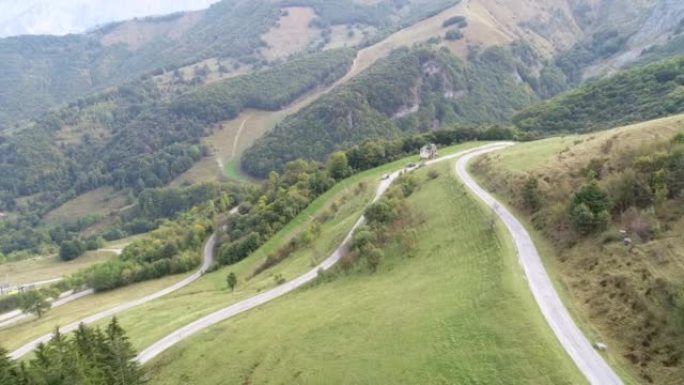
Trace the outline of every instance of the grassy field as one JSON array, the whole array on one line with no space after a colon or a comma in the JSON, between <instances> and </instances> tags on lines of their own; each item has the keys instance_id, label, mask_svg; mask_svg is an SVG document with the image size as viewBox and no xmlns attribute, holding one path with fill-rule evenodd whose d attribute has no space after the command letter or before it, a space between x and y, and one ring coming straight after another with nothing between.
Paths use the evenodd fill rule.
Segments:
<instances>
[{"instance_id":1,"label":"grassy field","mask_svg":"<svg viewBox=\"0 0 684 385\"><path fill-rule=\"evenodd\" d=\"M684 114L682 114L651 121L627 126L605 131L582 135L570 135L545 139L537 141L522 143L492 155L503 170L509 171L513 173L522 173L530 171L539 172L555 171L561 169L565 171L578 168L579 165L585 165L593 158L607 155L607 151L622 152L633 149L653 141L666 139L679 132L684 125Z\"/></svg>"},{"instance_id":2,"label":"grassy field","mask_svg":"<svg viewBox=\"0 0 684 385\"><path fill-rule=\"evenodd\" d=\"M89 251L82 256L74 260L67 262L63 261L57 256L41 257L37 257L25 260L0 264L0 281L7 282L12 286L16 286L33 282L49 280L65 276L74 273L79 270L107 260L114 257L115 253L111 251Z\"/></svg>"},{"instance_id":3,"label":"grassy field","mask_svg":"<svg viewBox=\"0 0 684 385\"><path fill-rule=\"evenodd\" d=\"M122 324L128 330L135 347L141 348L181 326L211 312L276 285L276 276L291 279L304 272L326 257L341 241L373 196L380 176L390 170L394 170L409 162L418 160L416 155L358 174L339 183L313 203L250 257L237 264L208 274L187 287L167 296L119 315ZM141 284L80 300L51 311L44 318L25 322L4 330L0 330L0 340L6 348L13 349L51 330L58 325L64 325L99 311L153 292L171 284L180 278L171 278ZM322 236L310 247L298 251L275 267L249 279L253 272L269 254L277 250L319 216L328 210L334 201L339 207L339 212L322 225ZM231 271L237 274L240 282L235 292L231 293L226 289L225 276ZM468 143L440 150L443 155L479 144ZM356 195L355 190L361 181L367 186Z\"/></svg>"},{"instance_id":4,"label":"grassy field","mask_svg":"<svg viewBox=\"0 0 684 385\"><path fill-rule=\"evenodd\" d=\"M119 319L128 332L132 342L139 349L145 347L176 329L212 312L276 286L279 278L287 280L292 279L306 272L326 258L341 242L373 197L381 175L391 170L396 170L408 162L416 161L417 157L409 157L375 169L358 174L338 184L316 200L282 230L248 258L236 264L208 274L193 284L170 295L122 314ZM321 225L321 236L316 239L311 246L298 250L276 266L252 277L254 271L265 259L310 225L314 219L331 210L333 204L339 207L338 211L326 222ZM226 277L229 272L234 272L238 277L239 282L235 292L227 290ZM440 150L443 155L477 145L473 143L469 143ZM358 188L359 184L365 185L363 189Z\"/></svg>"},{"instance_id":5,"label":"grassy field","mask_svg":"<svg viewBox=\"0 0 684 385\"><path fill-rule=\"evenodd\" d=\"M684 129L684 114L670 117L591 134L555 138L520 144L488 157L475 170L480 173L481 183L500 197L523 221L533 237L556 286L573 316L591 340L604 341L610 348L606 357L621 374L627 383L643 383L647 377L658 384L681 384L684 373L682 365L664 365L671 355L669 346L681 346L684 336L677 329L671 305L666 305L663 288L676 287L684 281L684 238L680 237L684 229L684 217L662 224L657 237L647 242L636 241L633 247L626 249L619 240L618 230L628 228L629 223L621 223L618 216L606 232L567 243L560 242L556 231L540 225L540 220L566 214L570 195L585 181L581 171L593 158L607 159L606 174L602 178L610 178L612 162L618 162L630 153L641 148L648 148L652 143L665 141ZM522 208L520 199L521 186L527 175L534 175L539 179L544 203L542 211L532 216ZM639 364L634 364L633 357L637 357Z\"/></svg>"},{"instance_id":6,"label":"grassy field","mask_svg":"<svg viewBox=\"0 0 684 385\"><path fill-rule=\"evenodd\" d=\"M578 384L585 383L557 343L541 316L527 288L510 243L497 232L491 231L483 218L487 216L452 176L450 165L437 165L441 177L424 185L409 200L409 207L425 221L416 228L418 242L416 256L409 258L388 249L378 272L373 274L359 272L339 275L330 282L321 282L209 329L173 348L150 365L151 384L221 384L230 383L269 384Z\"/></svg>"},{"instance_id":7,"label":"grassy field","mask_svg":"<svg viewBox=\"0 0 684 385\"><path fill-rule=\"evenodd\" d=\"M283 9L287 11L287 15L281 16L276 26L263 35L262 39L267 43L268 47L262 51L264 58L270 61L281 58L304 51L317 36L320 32L319 29L310 27L310 23L316 16L315 12L312 8L306 7L289 7Z\"/></svg>"},{"instance_id":8,"label":"grassy field","mask_svg":"<svg viewBox=\"0 0 684 385\"><path fill-rule=\"evenodd\" d=\"M7 283L13 286L34 282L54 279L74 273L79 270L107 260L116 256L116 251L121 249L134 240L145 235L137 235L115 241L109 242L100 250L88 251L78 258L67 262L61 260L55 255L41 257L37 257L25 260L0 264L0 281Z\"/></svg>"},{"instance_id":9,"label":"grassy field","mask_svg":"<svg viewBox=\"0 0 684 385\"><path fill-rule=\"evenodd\" d=\"M126 196L120 191L116 191L112 188L104 187L83 194L71 200L51 211L44 217L44 221L50 225L63 222L71 223L82 217L93 214L99 215L103 217L117 211L126 205Z\"/></svg>"},{"instance_id":10,"label":"grassy field","mask_svg":"<svg viewBox=\"0 0 684 385\"><path fill-rule=\"evenodd\" d=\"M142 297L165 288L182 279L182 276L172 276L137 284L109 292L88 296L52 310L39 319L35 318L28 319L6 328L0 329L0 346L11 351L34 339L53 331L57 326L69 324L85 317L113 307L121 303Z\"/></svg>"}]
</instances>

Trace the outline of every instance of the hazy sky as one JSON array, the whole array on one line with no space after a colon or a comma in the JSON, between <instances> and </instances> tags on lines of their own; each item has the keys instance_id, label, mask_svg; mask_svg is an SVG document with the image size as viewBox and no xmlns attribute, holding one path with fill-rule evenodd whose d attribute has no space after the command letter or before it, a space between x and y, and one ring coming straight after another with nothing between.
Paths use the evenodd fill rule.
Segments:
<instances>
[{"instance_id":1,"label":"hazy sky","mask_svg":"<svg viewBox=\"0 0 684 385\"><path fill-rule=\"evenodd\" d=\"M55 34L59 35L82 32L93 27L111 22L152 15L161 15L184 10L196 10L205 8L219 0L0 0L0 37L24 34Z\"/></svg>"}]
</instances>

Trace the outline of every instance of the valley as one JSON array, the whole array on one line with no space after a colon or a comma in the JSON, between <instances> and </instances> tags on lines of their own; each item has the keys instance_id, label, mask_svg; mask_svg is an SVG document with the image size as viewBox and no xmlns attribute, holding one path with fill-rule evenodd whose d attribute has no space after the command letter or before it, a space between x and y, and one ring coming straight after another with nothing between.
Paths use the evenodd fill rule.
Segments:
<instances>
[{"instance_id":1,"label":"valley","mask_svg":"<svg viewBox=\"0 0 684 385\"><path fill-rule=\"evenodd\" d=\"M684 356L684 245L679 238L684 227L684 27L684 6L671 0L221 0L203 10L121 21L69 36L19 36L0 39L0 331L0 381L3 385L88 384L97 385L182 384L391 384L682 384Z\"/></svg>"}]
</instances>

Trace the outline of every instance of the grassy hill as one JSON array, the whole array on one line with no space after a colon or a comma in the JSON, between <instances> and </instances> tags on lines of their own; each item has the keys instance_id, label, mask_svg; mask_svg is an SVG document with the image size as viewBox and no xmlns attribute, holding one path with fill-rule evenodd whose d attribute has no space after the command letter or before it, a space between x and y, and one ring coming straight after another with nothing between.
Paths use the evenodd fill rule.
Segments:
<instances>
[{"instance_id":1,"label":"grassy hill","mask_svg":"<svg viewBox=\"0 0 684 385\"><path fill-rule=\"evenodd\" d=\"M684 130L684 116L670 117L592 134L566 136L521 144L485 158L474 167L485 185L515 208L522 217L527 218L529 230L534 228L547 266L553 272L575 315L590 333L599 333L613 353L642 383L679 384L684 375L682 363L684 340L684 269L682 232L684 228L683 194L684 150L681 137ZM625 245L623 237L631 239Z\"/></svg>"},{"instance_id":2,"label":"grassy hill","mask_svg":"<svg viewBox=\"0 0 684 385\"><path fill-rule=\"evenodd\" d=\"M412 223L414 245L408 249L394 235L382 250L384 255L376 272L372 274L362 262L345 261L341 270L309 287L205 331L172 349L151 364L151 384L169 384L191 382L196 384L237 383L265 384L291 382L302 384L347 383L437 384L447 382L501 384L579 384L585 382L562 351L541 317L527 289L509 243L498 230L492 231L485 219L487 214L459 187L449 165L437 166L436 176L427 170L420 172L418 189L407 201L400 223ZM402 225L396 225L394 230L406 235ZM222 371L211 370L220 364Z\"/></svg>"}]
</instances>

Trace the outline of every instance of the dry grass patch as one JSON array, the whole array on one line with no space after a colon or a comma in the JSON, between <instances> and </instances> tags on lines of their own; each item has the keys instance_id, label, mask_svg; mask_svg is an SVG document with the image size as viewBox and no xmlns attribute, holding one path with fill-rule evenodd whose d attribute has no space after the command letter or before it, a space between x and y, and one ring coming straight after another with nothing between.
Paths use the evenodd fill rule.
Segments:
<instances>
[{"instance_id":1,"label":"dry grass patch","mask_svg":"<svg viewBox=\"0 0 684 385\"><path fill-rule=\"evenodd\" d=\"M310 23L316 16L315 11L309 7L289 7L282 10L283 13L275 26L270 29L262 38L267 44L268 48L263 50L264 57L269 61L286 57L292 54L302 51L307 48L320 32L319 29L310 27Z\"/></svg>"},{"instance_id":2,"label":"dry grass patch","mask_svg":"<svg viewBox=\"0 0 684 385\"><path fill-rule=\"evenodd\" d=\"M126 206L126 197L123 192L115 190L110 187L102 187L83 194L65 203L59 207L49 212L44 218L45 223L52 225L59 223L72 223L81 218L92 214L104 217L116 212Z\"/></svg>"}]
</instances>

